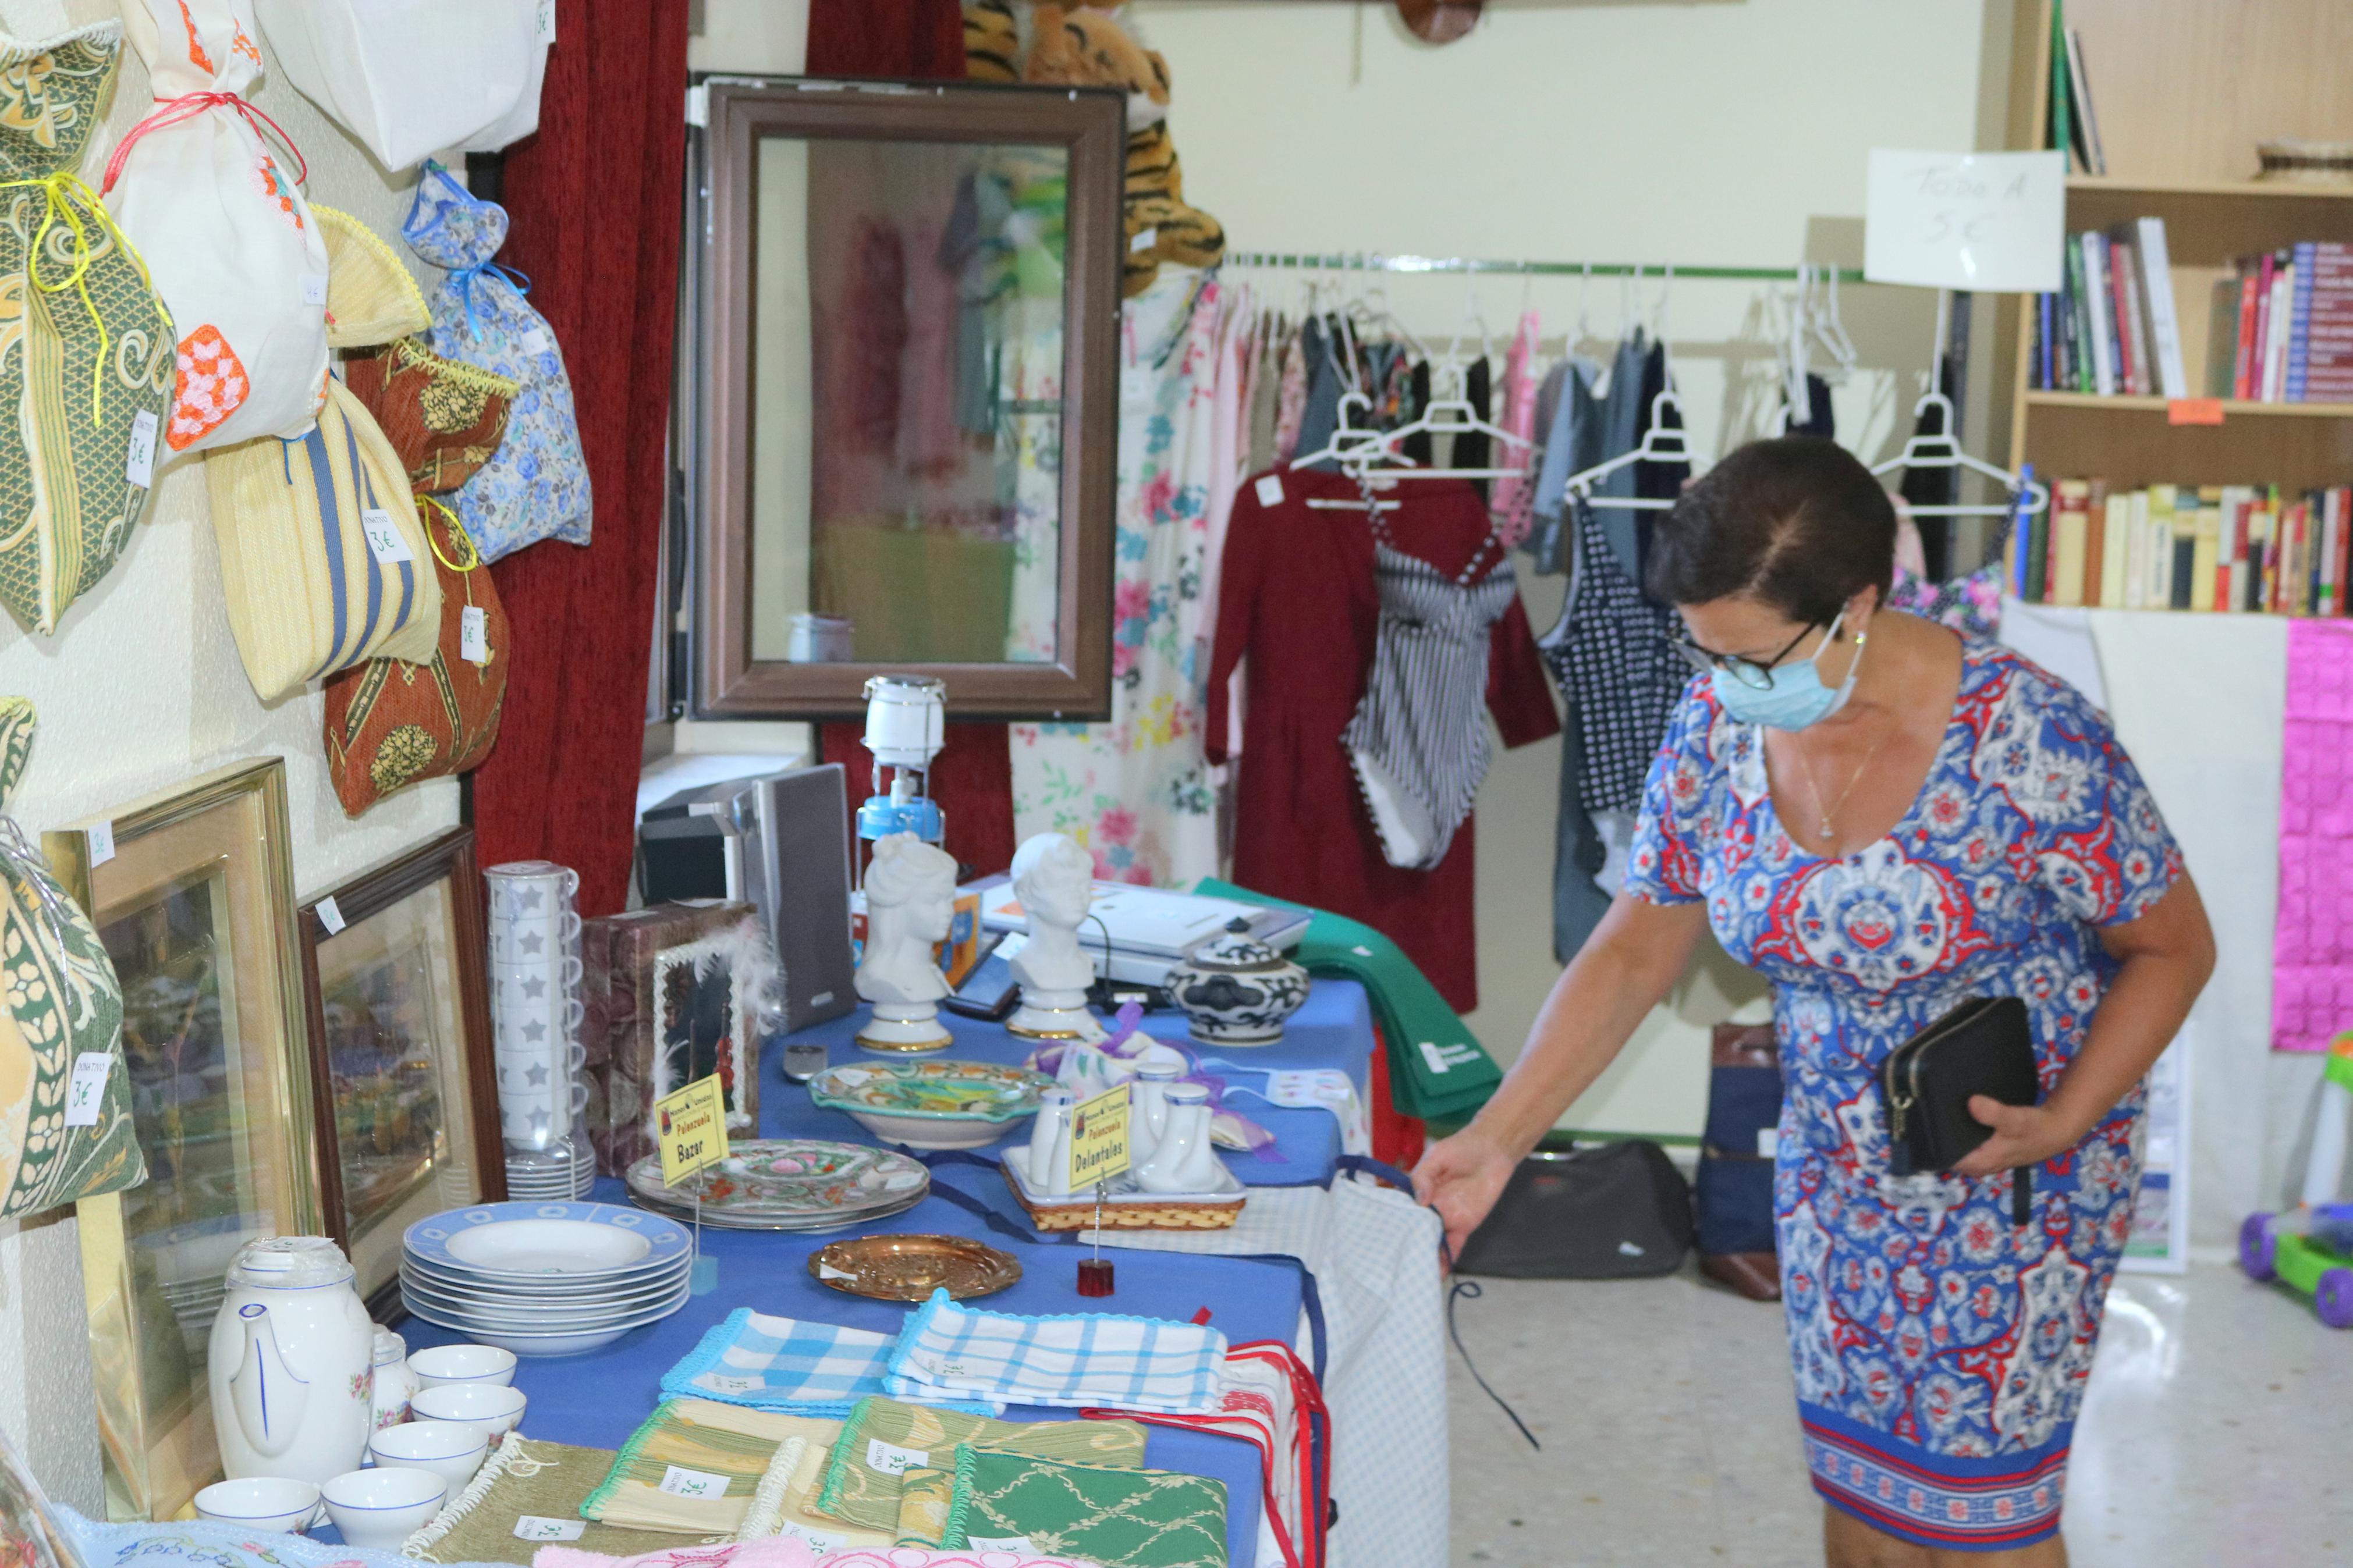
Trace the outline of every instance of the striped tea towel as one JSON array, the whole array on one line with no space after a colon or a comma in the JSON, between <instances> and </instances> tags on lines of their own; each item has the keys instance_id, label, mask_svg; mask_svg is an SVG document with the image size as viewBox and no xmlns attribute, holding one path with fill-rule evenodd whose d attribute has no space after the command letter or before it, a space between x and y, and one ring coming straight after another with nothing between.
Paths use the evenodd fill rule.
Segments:
<instances>
[{"instance_id":1,"label":"striped tea towel","mask_svg":"<svg viewBox=\"0 0 2353 1568\"><path fill-rule=\"evenodd\" d=\"M847 1418L862 1397L883 1394L892 1337L884 1334L757 1313L741 1308L707 1332L695 1349L663 1377L659 1389L666 1398L700 1398L799 1415ZM896 1397L993 1415L1001 1412L1003 1404L970 1394L898 1394Z\"/></svg>"},{"instance_id":2,"label":"striped tea towel","mask_svg":"<svg viewBox=\"0 0 2353 1568\"><path fill-rule=\"evenodd\" d=\"M1031 1405L1192 1414L1215 1412L1226 1392L1222 1369L1228 1348L1224 1334L1205 1326L1112 1314L1017 1315L964 1309L939 1289L910 1318L890 1354L884 1390L893 1397L937 1404L982 1395Z\"/></svg>"}]
</instances>

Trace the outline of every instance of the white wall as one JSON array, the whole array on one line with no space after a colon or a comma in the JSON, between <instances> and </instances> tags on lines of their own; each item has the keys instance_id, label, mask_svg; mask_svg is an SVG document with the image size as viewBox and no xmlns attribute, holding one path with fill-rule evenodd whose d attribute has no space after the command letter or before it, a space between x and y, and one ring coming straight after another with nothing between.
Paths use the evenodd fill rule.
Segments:
<instances>
[{"instance_id":1,"label":"white wall","mask_svg":"<svg viewBox=\"0 0 2353 1568\"><path fill-rule=\"evenodd\" d=\"M1469 37L1438 48L1413 40L1387 5L1134 0L1128 19L1168 60L1186 195L1219 216L1236 249L1391 252L1464 257L1784 266L1804 259L1859 265L1865 155L1872 145L1957 149L1978 145L1981 4L1894 5L1880 0L1747 0L1744 3L1493 4ZM1479 898L1482 1004L1471 1022L1501 1058L1513 1058L1552 979L1550 895L1559 745L1551 742L1502 755L1480 796ZM1756 984L1718 955L1699 970L1566 1120L1567 1126L1695 1134L1704 1108L1705 1029ZM1695 445L1706 451L1758 432L1773 350L1761 321L1762 284L1683 281L1671 291L1670 338ZM1847 289L1843 313L1867 367L1838 396L1840 438L1873 458L1899 447L1929 353L1934 298L1922 290ZM1475 291L1487 323L1506 333L1525 298L1543 310L1549 339L1579 316L1579 280L1488 279ZM1454 331L1472 293L1459 278L1408 277L1386 284L1396 311L1422 334ZM1523 579L1523 595L1539 629L1557 617L1560 579ZM1586 304L1596 332L1616 333L1620 288L1597 281ZM1263 274L1280 302L1293 301L1300 274Z\"/></svg>"},{"instance_id":2,"label":"white wall","mask_svg":"<svg viewBox=\"0 0 2353 1568\"><path fill-rule=\"evenodd\" d=\"M31 834L235 761L269 754L287 757L298 892L312 893L457 822L457 784L435 780L396 795L356 824L347 823L330 786L320 740L322 701L315 689L267 706L256 701L229 635L203 474L197 462L183 461L163 473L144 521L113 573L70 609L54 637L37 637L0 616L0 692L31 696L41 720L25 779L8 811ZM76 1225L68 1210L19 1224L0 1222L0 1423L52 1494L88 1512L103 1508ZM271 79L252 98L289 132L309 159L311 196L370 222L425 280L436 278L397 238L413 177L393 178L289 88ZM15 38L36 39L119 15L111 0L0 0L0 23ZM81 168L94 184L113 143L153 103L144 70L127 49L112 111Z\"/></svg>"}]
</instances>

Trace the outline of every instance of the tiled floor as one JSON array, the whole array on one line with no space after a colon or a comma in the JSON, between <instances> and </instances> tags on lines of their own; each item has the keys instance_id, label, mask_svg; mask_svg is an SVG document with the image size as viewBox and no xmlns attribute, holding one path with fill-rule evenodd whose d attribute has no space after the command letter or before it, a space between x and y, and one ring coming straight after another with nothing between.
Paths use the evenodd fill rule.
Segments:
<instances>
[{"instance_id":1,"label":"tiled floor","mask_svg":"<svg viewBox=\"0 0 2353 1568\"><path fill-rule=\"evenodd\" d=\"M1756 1568L1819 1565L1820 1511L1799 1459L1779 1308L1735 1299L1686 1272L1667 1279L1605 1283L1484 1281L1485 1298L1459 1306L1464 1343L1546 1446L1534 1454L1451 1356L1454 1562L1509 1568L1724 1563ZM2185 1277L2125 1276L2114 1292L2074 1449L2065 1526L2074 1568L2320 1568L2353 1563L2353 1332L2329 1331L2282 1288L2253 1286L2232 1267L2197 1266Z\"/></svg>"}]
</instances>

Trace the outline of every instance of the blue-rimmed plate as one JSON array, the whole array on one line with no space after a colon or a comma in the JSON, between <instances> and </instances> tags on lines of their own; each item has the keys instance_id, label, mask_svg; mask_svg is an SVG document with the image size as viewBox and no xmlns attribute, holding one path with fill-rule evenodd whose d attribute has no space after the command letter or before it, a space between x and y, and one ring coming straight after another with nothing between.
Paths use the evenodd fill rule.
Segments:
<instances>
[{"instance_id":1,"label":"blue-rimmed plate","mask_svg":"<svg viewBox=\"0 0 2353 1568\"><path fill-rule=\"evenodd\" d=\"M519 1201L474 1205L433 1215L414 1223L404 1235L404 1250L411 1257L450 1272L489 1279L620 1279L638 1273L659 1272L691 1252L690 1232L676 1221L640 1209L592 1203Z\"/></svg>"}]
</instances>

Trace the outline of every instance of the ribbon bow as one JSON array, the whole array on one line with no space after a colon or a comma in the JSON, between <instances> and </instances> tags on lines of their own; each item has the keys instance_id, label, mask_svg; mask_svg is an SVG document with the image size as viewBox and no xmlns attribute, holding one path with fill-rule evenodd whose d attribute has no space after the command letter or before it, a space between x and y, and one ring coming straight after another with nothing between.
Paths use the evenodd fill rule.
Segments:
<instances>
[{"instance_id":1,"label":"ribbon bow","mask_svg":"<svg viewBox=\"0 0 2353 1568\"><path fill-rule=\"evenodd\" d=\"M452 271L448 275L448 281L458 293L464 307L470 337L480 337L480 331L472 292L472 283L486 274L497 277L521 294L528 292L532 286L529 278L519 271L487 259Z\"/></svg>"},{"instance_id":2,"label":"ribbon bow","mask_svg":"<svg viewBox=\"0 0 2353 1568\"><path fill-rule=\"evenodd\" d=\"M102 420L103 373L109 358L110 332L90 292L87 279L94 257L89 227L93 225L144 272L144 264L96 194L70 170L59 170L40 178L0 182L0 188L40 189L46 196L46 212L33 237L26 261L26 275L36 288L46 294L77 290L99 335L99 350L91 372L92 423ZM44 280L39 270L50 232L61 221L72 231L75 264L65 279L53 282ZM171 318L150 290L167 341L171 338Z\"/></svg>"},{"instance_id":3,"label":"ribbon bow","mask_svg":"<svg viewBox=\"0 0 2353 1568\"><path fill-rule=\"evenodd\" d=\"M100 195L110 194L117 183L131 148L144 135L189 120L216 107L241 115L259 138L265 130L297 164L296 184L307 184L307 161L289 134L273 119L234 92L201 91L161 101L155 110L131 129L111 156L102 178Z\"/></svg>"}]
</instances>

